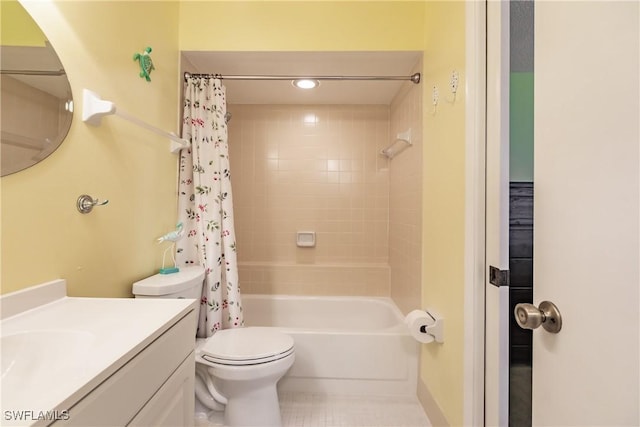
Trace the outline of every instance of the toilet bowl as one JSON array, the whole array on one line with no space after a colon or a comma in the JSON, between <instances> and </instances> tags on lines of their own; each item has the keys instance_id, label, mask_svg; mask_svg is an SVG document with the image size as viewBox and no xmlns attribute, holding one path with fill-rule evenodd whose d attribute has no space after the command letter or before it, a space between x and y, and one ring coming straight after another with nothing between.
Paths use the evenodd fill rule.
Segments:
<instances>
[{"instance_id":1,"label":"toilet bowl","mask_svg":"<svg viewBox=\"0 0 640 427\"><path fill-rule=\"evenodd\" d=\"M294 361L294 339L274 329L266 327L242 327L217 331L213 336L205 339L198 339L196 347L196 405L214 410L224 409L224 425L229 427L240 426L281 426L281 418L276 386L278 382L292 365ZM157 274L133 284L133 292L136 298L193 298L200 299L204 277L204 270L201 266L184 267L176 274Z\"/></svg>"},{"instance_id":2,"label":"toilet bowl","mask_svg":"<svg viewBox=\"0 0 640 427\"><path fill-rule=\"evenodd\" d=\"M219 386L219 390L227 400L224 416L224 425L229 426L281 426L281 418L276 387L277 382L294 363L294 342L291 337L270 328L256 327L220 330L199 346L196 353L196 362L203 364Z\"/></svg>"}]
</instances>

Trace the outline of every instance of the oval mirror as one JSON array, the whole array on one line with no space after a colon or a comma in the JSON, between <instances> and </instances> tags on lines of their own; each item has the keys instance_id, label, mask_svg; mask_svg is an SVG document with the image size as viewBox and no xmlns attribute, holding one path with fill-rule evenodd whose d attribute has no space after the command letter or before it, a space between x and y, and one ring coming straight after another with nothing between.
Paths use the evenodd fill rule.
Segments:
<instances>
[{"instance_id":1,"label":"oval mirror","mask_svg":"<svg viewBox=\"0 0 640 427\"><path fill-rule=\"evenodd\" d=\"M63 67L55 51L38 26L19 2L2 0L0 46L1 91L0 98L0 175L4 176L27 168L46 158L61 144L70 128L73 110L71 88Z\"/></svg>"}]
</instances>

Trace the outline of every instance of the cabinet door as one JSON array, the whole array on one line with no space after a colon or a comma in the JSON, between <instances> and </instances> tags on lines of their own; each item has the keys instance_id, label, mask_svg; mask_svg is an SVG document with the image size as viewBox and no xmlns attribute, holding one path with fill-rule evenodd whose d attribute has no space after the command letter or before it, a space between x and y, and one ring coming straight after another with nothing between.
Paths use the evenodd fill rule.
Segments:
<instances>
[{"instance_id":1,"label":"cabinet door","mask_svg":"<svg viewBox=\"0 0 640 427\"><path fill-rule=\"evenodd\" d=\"M139 426L152 426L156 427L183 426L188 427L194 425L194 396L195 356L192 352L128 425L132 427Z\"/></svg>"},{"instance_id":2,"label":"cabinet door","mask_svg":"<svg viewBox=\"0 0 640 427\"><path fill-rule=\"evenodd\" d=\"M176 373L176 368L187 361L194 361L193 349L194 345L195 313L191 312L129 361L78 402L69 409L69 420L59 420L54 423L55 427L70 426L124 426L138 415L140 411L166 383L170 377ZM195 368L192 364L191 376L195 376ZM191 394L195 390L191 382Z\"/></svg>"}]
</instances>

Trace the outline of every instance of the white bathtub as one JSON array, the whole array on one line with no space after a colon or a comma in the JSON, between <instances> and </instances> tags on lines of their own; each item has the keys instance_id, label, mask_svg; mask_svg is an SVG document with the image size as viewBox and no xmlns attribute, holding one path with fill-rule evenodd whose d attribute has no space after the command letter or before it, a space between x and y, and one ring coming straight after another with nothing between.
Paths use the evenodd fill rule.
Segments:
<instances>
[{"instance_id":1,"label":"white bathtub","mask_svg":"<svg viewBox=\"0 0 640 427\"><path fill-rule=\"evenodd\" d=\"M409 334L403 321L404 316L389 298L363 297L314 297L246 294L242 296L245 326L268 326L275 327L292 336L295 341L295 363L278 385L281 391L299 391L388 395L415 395L418 371L418 344Z\"/></svg>"}]
</instances>

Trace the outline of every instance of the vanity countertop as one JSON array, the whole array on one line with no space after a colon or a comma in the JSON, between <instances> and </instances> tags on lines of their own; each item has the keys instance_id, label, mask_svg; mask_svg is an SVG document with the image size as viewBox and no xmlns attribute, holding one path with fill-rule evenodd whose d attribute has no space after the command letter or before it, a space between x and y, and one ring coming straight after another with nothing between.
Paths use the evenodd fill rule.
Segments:
<instances>
[{"instance_id":1,"label":"vanity countertop","mask_svg":"<svg viewBox=\"0 0 640 427\"><path fill-rule=\"evenodd\" d=\"M84 298L61 295L60 288L64 289L64 281L56 281L36 287L32 299L38 303L25 304L29 299L28 289L20 292L19 298L1 298L3 317L0 323L0 332L2 343L2 377L0 381L2 426L9 420L11 425L31 425L42 411L58 411L60 415L115 372L182 318L197 308L197 300L187 299ZM53 294L48 286L58 287ZM52 294L42 298L42 291ZM19 423L21 417L28 418Z\"/></svg>"}]
</instances>

